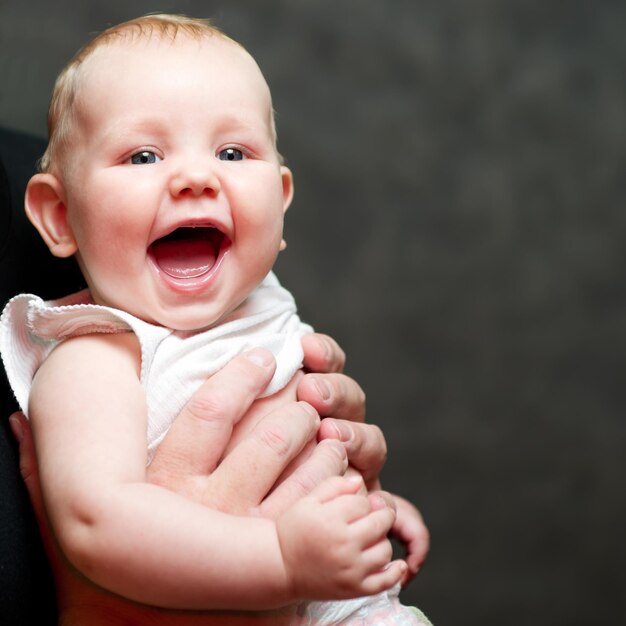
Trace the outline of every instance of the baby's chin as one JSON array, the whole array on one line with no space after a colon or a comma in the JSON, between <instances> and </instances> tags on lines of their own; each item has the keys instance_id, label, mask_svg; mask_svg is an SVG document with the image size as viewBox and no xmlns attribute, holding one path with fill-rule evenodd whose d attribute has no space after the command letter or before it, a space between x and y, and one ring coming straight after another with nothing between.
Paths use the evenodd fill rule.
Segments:
<instances>
[{"instance_id":1,"label":"baby's chin","mask_svg":"<svg viewBox=\"0 0 626 626\"><path fill-rule=\"evenodd\" d=\"M95 288L88 282L92 301L96 304L125 312L147 323L184 333L191 333L207 329L218 324L238 307L245 298L238 294L228 292L198 293L194 291L175 291L167 289L163 290L159 286L133 290L129 283L122 283L102 291Z\"/></svg>"},{"instance_id":2,"label":"baby's chin","mask_svg":"<svg viewBox=\"0 0 626 626\"><path fill-rule=\"evenodd\" d=\"M175 310L150 311L138 312L139 314L132 313L144 321L182 333L192 333L204 330L212 327L218 324L232 311L234 307L228 307L228 311L214 309L213 307L198 306L197 304L191 304L187 306L183 305L176 306Z\"/></svg>"}]
</instances>

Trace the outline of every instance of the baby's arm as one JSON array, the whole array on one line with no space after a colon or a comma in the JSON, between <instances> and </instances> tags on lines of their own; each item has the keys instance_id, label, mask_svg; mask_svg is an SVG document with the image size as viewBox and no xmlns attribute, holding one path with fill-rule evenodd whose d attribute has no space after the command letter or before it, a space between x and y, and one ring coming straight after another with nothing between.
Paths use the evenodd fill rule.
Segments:
<instances>
[{"instance_id":1,"label":"baby's arm","mask_svg":"<svg viewBox=\"0 0 626 626\"><path fill-rule=\"evenodd\" d=\"M298 525L314 520L321 526L328 513L340 519L345 534L334 540L333 546L381 543L393 520L383 520L379 510L366 510L367 497L339 495L352 488L348 482L336 492L311 495L277 520L227 515L195 503L145 481L146 415L144 395L137 376L138 350L132 334L103 337L97 335L65 341L51 355L36 376L30 410L48 513L58 541L70 561L85 575L106 588L137 601L173 608L269 608L285 605L306 597L343 597L373 592L392 585L401 572L387 570L372 582L372 567L379 569L390 559L387 555L379 565L367 550L363 553L362 580L341 586L331 577L303 581L302 572L322 558L317 545L306 541L310 528L298 530ZM305 568L293 553L307 557ZM338 548L353 563L352 552ZM299 404L297 410L308 411L307 405Z\"/></svg>"}]
</instances>

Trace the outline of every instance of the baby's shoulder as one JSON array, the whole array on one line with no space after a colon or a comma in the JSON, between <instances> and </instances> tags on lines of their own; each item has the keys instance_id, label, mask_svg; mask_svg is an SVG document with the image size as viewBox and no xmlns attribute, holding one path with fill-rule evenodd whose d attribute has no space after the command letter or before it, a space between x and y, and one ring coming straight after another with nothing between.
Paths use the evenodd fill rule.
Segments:
<instances>
[{"instance_id":1,"label":"baby's shoulder","mask_svg":"<svg viewBox=\"0 0 626 626\"><path fill-rule=\"evenodd\" d=\"M124 374L134 373L139 379L141 367L141 345L136 334L129 330L125 332L107 333L93 333L70 336L56 344L40 367L37 376L52 370L59 370L64 377L75 378L98 384L102 383L104 378Z\"/></svg>"}]
</instances>

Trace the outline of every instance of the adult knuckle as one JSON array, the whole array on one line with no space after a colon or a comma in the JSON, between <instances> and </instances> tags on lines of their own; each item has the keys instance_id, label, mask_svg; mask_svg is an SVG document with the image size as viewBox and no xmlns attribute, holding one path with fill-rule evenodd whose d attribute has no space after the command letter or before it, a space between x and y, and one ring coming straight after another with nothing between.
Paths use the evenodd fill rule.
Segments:
<instances>
[{"instance_id":1,"label":"adult knuckle","mask_svg":"<svg viewBox=\"0 0 626 626\"><path fill-rule=\"evenodd\" d=\"M189 400L185 407L188 416L193 419L203 422L221 422L227 418L227 411L224 401L213 394L198 394Z\"/></svg>"},{"instance_id":2,"label":"adult knuckle","mask_svg":"<svg viewBox=\"0 0 626 626\"><path fill-rule=\"evenodd\" d=\"M309 472L303 470L292 475L290 479L291 480L294 491L301 496L304 496L310 493L320 482L320 478L313 472Z\"/></svg>"},{"instance_id":3,"label":"adult knuckle","mask_svg":"<svg viewBox=\"0 0 626 626\"><path fill-rule=\"evenodd\" d=\"M338 441L330 439L326 439L317 444L316 451L318 455L323 455L325 466L336 467L344 470L347 468L348 460L347 454L344 446Z\"/></svg>"},{"instance_id":4,"label":"adult knuckle","mask_svg":"<svg viewBox=\"0 0 626 626\"><path fill-rule=\"evenodd\" d=\"M281 458L287 457L289 454L291 446L291 441L284 427L275 423L273 424L269 424L258 431L258 437L261 443Z\"/></svg>"},{"instance_id":5,"label":"adult knuckle","mask_svg":"<svg viewBox=\"0 0 626 626\"><path fill-rule=\"evenodd\" d=\"M352 416L353 421L358 421L362 422L364 420L366 401L366 394L360 385L353 379L342 374L336 379L336 388L337 408L342 409L348 407Z\"/></svg>"},{"instance_id":6,"label":"adult knuckle","mask_svg":"<svg viewBox=\"0 0 626 626\"><path fill-rule=\"evenodd\" d=\"M365 404L366 398L365 392L358 382L348 376L341 374L343 396L349 397L354 404Z\"/></svg>"},{"instance_id":7,"label":"adult knuckle","mask_svg":"<svg viewBox=\"0 0 626 626\"><path fill-rule=\"evenodd\" d=\"M331 343L333 347L332 348L334 355L333 366L334 364L334 371L338 372L342 372L345 366L346 358L345 352L339 346L334 340L330 339Z\"/></svg>"},{"instance_id":8,"label":"adult knuckle","mask_svg":"<svg viewBox=\"0 0 626 626\"><path fill-rule=\"evenodd\" d=\"M370 434L370 448L374 453L380 464L384 464L387 458L388 452L387 444L383 433L380 427L374 424L369 424Z\"/></svg>"},{"instance_id":9,"label":"adult knuckle","mask_svg":"<svg viewBox=\"0 0 626 626\"><path fill-rule=\"evenodd\" d=\"M325 345L324 360L326 371L331 372L342 372L344 368L346 360L345 352L341 349L338 343L331 337L325 334L321 334L320 338Z\"/></svg>"}]
</instances>

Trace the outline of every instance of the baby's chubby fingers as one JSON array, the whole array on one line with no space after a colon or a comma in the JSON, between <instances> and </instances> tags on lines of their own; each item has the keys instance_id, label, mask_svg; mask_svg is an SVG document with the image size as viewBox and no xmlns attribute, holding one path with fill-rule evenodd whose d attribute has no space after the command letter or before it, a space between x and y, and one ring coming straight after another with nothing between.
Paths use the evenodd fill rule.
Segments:
<instances>
[{"instance_id":1,"label":"baby's chubby fingers","mask_svg":"<svg viewBox=\"0 0 626 626\"><path fill-rule=\"evenodd\" d=\"M344 495L353 495L359 493L363 487L363 480L361 476L357 474L352 474L348 476L334 476L327 479L315 488L310 495L321 503L326 503L336 499Z\"/></svg>"},{"instance_id":2,"label":"baby's chubby fingers","mask_svg":"<svg viewBox=\"0 0 626 626\"><path fill-rule=\"evenodd\" d=\"M379 541L373 545L363 550L360 556L364 570L368 575L381 571L390 563L393 556L393 549L389 540L385 539Z\"/></svg>"},{"instance_id":3,"label":"baby's chubby fingers","mask_svg":"<svg viewBox=\"0 0 626 626\"><path fill-rule=\"evenodd\" d=\"M397 510L397 506L396 497L392 494L386 491L378 490L370 493L368 497L370 501L373 510L376 510L384 508L389 508L396 512Z\"/></svg>"},{"instance_id":4,"label":"baby's chubby fingers","mask_svg":"<svg viewBox=\"0 0 626 626\"><path fill-rule=\"evenodd\" d=\"M391 588L400 582L406 575L408 569L406 563L401 560L396 560L389 563L381 569L370 574L362 581L362 591L363 595L373 595Z\"/></svg>"},{"instance_id":5,"label":"baby's chubby fingers","mask_svg":"<svg viewBox=\"0 0 626 626\"><path fill-rule=\"evenodd\" d=\"M386 537L395 520L396 512L392 499L385 499L385 493L364 495L363 490L364 485L362 477L358 474L341 477L333 477L326 480L311 492L311 497L315 498L325 509L325 514L330 519L339 519L352 526L351 535L355 538L361 549L367 548Z\"/></svg>"},{"instance_id":6,"label":"baby's chubby fingers","mask_svg":"<svg viewBox=\"0 0 626 626\"><path fill-rule=\"evenodd\" d=\"M386 537L392 528L396 518L396 513L395 508L386 505L372 508L370 500L366 498L369 511L352 521L353 530L358 538L362 549L368 548L382 541L388 542L390 550L392 546Z\"/></svg>"}]
</instances>

